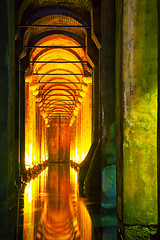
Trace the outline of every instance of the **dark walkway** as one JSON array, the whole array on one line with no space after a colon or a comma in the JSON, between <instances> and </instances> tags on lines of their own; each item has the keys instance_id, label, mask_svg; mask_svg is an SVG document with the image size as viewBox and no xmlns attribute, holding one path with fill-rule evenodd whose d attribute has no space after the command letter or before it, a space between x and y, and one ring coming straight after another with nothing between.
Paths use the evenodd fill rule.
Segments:
<instances>
[{"instance_id":1,"label":"dark walkway","mask_svg":"<svg viewBox=\"0 0 160 240\"><path fill-rule=\"evenodd\" d=\"M76 239L77 240L113 240L117 239L117 222L115 214L102 213L99 203L88 202L79 196L79 192L77 178L77 172L67 164L50 164L38 177L31 181L20 190L18 197L18 203L11 215L4 216L4 222L1 221L1 233L6 230L6 239L29 240L40 239L69 240Z\"/></svg>"}]
</instances>

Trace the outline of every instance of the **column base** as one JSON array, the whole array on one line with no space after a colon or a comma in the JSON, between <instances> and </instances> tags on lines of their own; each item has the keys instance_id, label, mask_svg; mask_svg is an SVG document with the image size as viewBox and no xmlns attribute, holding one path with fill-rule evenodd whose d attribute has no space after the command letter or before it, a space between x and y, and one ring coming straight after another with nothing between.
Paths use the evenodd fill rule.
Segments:
<instances>
[{"instance_id":1,"label":"column base","mask_svg":"<svg viewBox=\"0 0 160 240\"><path fill-rule=\"evenodd\" d=\"M121 232L119 232L119 239L130 240L157 240L159 239L157 235L157 226L153 225L148 226L136 225L132 226L128 225L129 226L124 226L124 234L121 234Z\"/></svg>"}]
</instances>

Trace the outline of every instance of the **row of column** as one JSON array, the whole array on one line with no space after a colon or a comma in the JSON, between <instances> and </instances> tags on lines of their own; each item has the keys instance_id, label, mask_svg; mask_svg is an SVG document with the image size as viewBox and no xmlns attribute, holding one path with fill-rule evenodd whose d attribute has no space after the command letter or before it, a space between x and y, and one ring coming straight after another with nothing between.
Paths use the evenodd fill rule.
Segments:
<instances>
[{"instance_id":1,"label":"row of column","mask_svg":"<svg viewBox=\"0 0 160 240\"><path fill-rule=\"evenodd\" d=\"M88 85L88 90L85 95L81 104L81 110L80 108L77 116L76 116L74 121L71 127L71 135L70 154L70 158L73 162L80 163L83 161L89 150L91 145L92 139L92 84Z\"/></svg>"},{"instance_id":2,"label":"row of column","mask_svg":"<svg viewBox=\"0 0 160 240\"><path fill-rule=\"evenodd\" d=\"M47 129L45 121L40 111L37 103L36 102L36 97L34 93L29 85L29 83L26 83L25 86L25 168L33 167L33 166L43 162L48 159L48 146L47 141L48 143L47 136Z\"/></svg>"}]
</instances>

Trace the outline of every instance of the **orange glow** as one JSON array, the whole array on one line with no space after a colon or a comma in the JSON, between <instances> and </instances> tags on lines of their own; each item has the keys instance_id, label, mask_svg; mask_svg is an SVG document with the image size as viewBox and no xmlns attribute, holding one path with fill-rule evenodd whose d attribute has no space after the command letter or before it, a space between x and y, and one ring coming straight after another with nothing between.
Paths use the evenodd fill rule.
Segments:
<instances>
[{"instance_id":1,"label":"orange glow","mask_svg":"<svg viewBox=\"0 0 160 240\"><path fill-rule=\"evenodd\" d=\"M91 240L92 232L92 227L91 218L87 209L82 199L79 199L78 183L78 179L77 172L68 165L64 165L59 166L57 165L51 165L44 170L40 175L29 183L26 185L24 193L24 210L23 233L23 240L41 239L41 236L43 236L47 239L72 239L73 235L77 239L84 239Z\"/></svg>"},{"instance_id":2,"label":"orange glow","mask_svg":"<svg viewBox=\"0 0 160 240\"><path fill-rule=\"evenodd\" d=\"M70 168L70 181L72 192L72 193L74 196L75 201L77 204L77 211L76 213L74 207L73 209L72 199L70 199L70 208L72 213L73 219L73 223L75 227L78 227L78 231L80 234L80 239L92 240L92 221L88 211L83 200L78 198L78 176L77 171L76 171L72 168Z\"/></svg>"},{"instance_id":3,"label":"orange glow","mask_svg":"<svg viewBox=\"0 0 160 240\"><path fill-rule=\"evenodd\" d=\"M37 48L31 49L30 56L30 60L32 63L25 73L26 81L26 115L25 150L26 154L25 165L26 168L36 165L45 161L48 157L48 148L53 148L53 143L55 146L55 140L57 143L54 149L58 148L58 135L53 139L51 147L50 140L47 136L47 132L50 132L56 122L56 118L65 119L71 130L70 146L70 150L66 150L70 153L70 159L78 163L82 162L87 154L91 145L92 131L92 70L87 64L87 56L85 50L81 45L81 44L71 37L61 34L53 34L43 38L36 43ZM65 151L67 145L63 139L60 149ZM32 154L29 154L29 147L32 143ZM52 157L57 161L57 155ZM49 137L53 136L52 132ZM71 132L77 132L74 134Z\"/></svg>"},{"instance_id":4,"label":"orange glow","mask_svg":"<svg viewBox=\"0 0 160 240\"><path fill-rule=\"evenodd\" d=\"M25 165L26 169L31 168L29 167L33 167L32 160L32 149L33 147L31 143L29 146L29 153L25 153Z\"/></svg>"},{"instance_id":5,"label":"orange glow","mask_svg":"<svg viewBox=\"0 0 160 240\"><path fill-rule=\"evenodd\" d=\"M48 171L48 168L46 168L38 177L28 183L25 188L24 193L24 214L23 233L23 240L28 240L28 239L32 240L36 239L34 237L34 228L35 218L34 214L36 210L36 200L35 198L37 194L40 194L42 196L45 194L46 190L46 179ZM44 201L42 197L41 201ZM41 189L40 187L41 185Z\"/></svg>"},{"instance_id":6,"label":"orange glow","mask_svg":"<svg viewBox=\"0 0 160 240\"><path fill-rule=\"evenodd\" d=\"M72 124L71 129L71 142L70 155L70 159L77 163L81 163L85 158L90 148L92 140L92 87L91 83L88 87L88 91L86 93L84 98L83 99L83 103L81 104L81 108L79 109L78 114Z\"/></svg>"},{"instance_id":7,"label":"orange glow","mask_svg":"<svg viewBox=\"0 0 160 240\"><path fill-rule=\"evenodd\" d=\"M29 60L30 64L25 73L25 167L28 168L43 162L47 159L52 149L54 154L58 148L58 155L66 160L72 159L81 164L88 152L91 145L92 137L92 70L88 63L87 49L83 47L86 43L87 33L85 28L69 28L61 29L64 34L48 34L43 38L36 42L34 47L29 50ZM74 232L76 238L91 240L92 231L91 220L88 212L83 202L79 201L77 172L69 170L69 165L64 168L57 165L55 167L52 164L48 170L47 194L43 199L46 189L46 181L43 181L45 175L42 174L28 184L25 190L24 207L24 220L23 239L35 239L35 234L43 233L44 238L60 239L59 236L63 235L64 239L71 239L71 236ZM81 25L78 21L67 16L55 15L43 17L33 23L36 25L46 24L53 25L58 23L62 24ZM26 30L23 45L28 46L30 42L28 42L29 36L35 31L37 35L43 33L44 29L38 28L35 30L30 27ZM42 201L42 214L36 213L38 204L37 195ZM69 192L72 187L74 188L74 196ZM77 41L69 36L77 36ZM35 223L36 230L28 225L33 227ZM79 228L82 231L81 238ZM39 217L38 222L34 222ZM65 35L66 30L69 34ZM57 160L57 154L54 159ZM41 175L41 181L38 180Z\"/></svg>"},{"instance_id":8,"label":"orange glow","mask_svg":"<svg viewBox=\"0 0 160 240\"><path fill-rule=\"evenodd\" d=\"M47 136L47 130L46 123L44 119L41 115L36 102L36 97L33 90L36 90L26 82L25 93L25 145L25 168L27 169L39 164L39 163L43 162L48 159L47 139L46 134Z\"/></svg>"},{"instance_id":9,"label":"orange glow","mask_svg":"<svg viewBox=\"0 0 160 240\"><path fill-rule=\"evenodd\" d=\"M80 224L81 239L93 240L92 239L92 223L91 218L85 205L82 199L81 201L80 199L79 206Z\"/></svg>"}]
</instances>

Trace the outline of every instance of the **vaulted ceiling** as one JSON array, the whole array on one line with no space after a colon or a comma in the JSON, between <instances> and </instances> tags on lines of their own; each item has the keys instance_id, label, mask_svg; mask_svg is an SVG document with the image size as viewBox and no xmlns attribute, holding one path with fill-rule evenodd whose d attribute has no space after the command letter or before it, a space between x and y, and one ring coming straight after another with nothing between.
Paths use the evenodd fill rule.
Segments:
<instances>
[{"instance_id":1,"label":"vaulted ceiling","mask_svg":"<svg viewBox=\"0 0 160 240\"><path fill-rule=\"evenodd\" d=\"M78 15L66 9L54 7L50 5L52 1L34 1L36 7L34 12L33 1L31 10L32 14L31 17L27 19L27 12L31 2L29 1L24 1L21 8L19 16L19 23L17 35L23 35L23 52L21 56L27 55L28 66L25 72L25 82L30 83L30 89L33 91L42 114L48 124L55 118L62 117L67 119L71 125L74 119L77 114L84 96L87 91L88 85L92 83L92 72L93 64L87 54L87 32L90 27L90 18L87 23ZM81 1L83 2L76 0L71 8L82 9L87 12L88 11L86 7L91 8L90 4L84 6L88 1ZM69 0L67 3L67 8L69 5ZM54 1L55 5L58 1Z\"/></svg>"}]
</instances>

